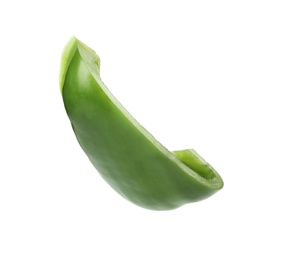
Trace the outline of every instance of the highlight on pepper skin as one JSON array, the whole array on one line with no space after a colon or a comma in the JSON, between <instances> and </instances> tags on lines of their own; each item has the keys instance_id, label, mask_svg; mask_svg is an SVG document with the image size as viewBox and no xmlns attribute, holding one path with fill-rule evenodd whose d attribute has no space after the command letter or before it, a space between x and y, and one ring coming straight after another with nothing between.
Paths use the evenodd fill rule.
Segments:
<instances>
[{"instance_id":1,"label":"highlight on pepper skin","mask_svg":"<svg viewBox=\"0 0 288 260\"><path fill-rule=\"evenodd\" d=\"M185 204L199 201L208 198L221 189L224 185L222 179L215 169L210 165L195 151L191 149L180 151L170 152L162 145L142 126L136 121L106 87L100 77L100 58L94 51L73 36L64 49L62 54L60 74L60 88L65 108L77 140L91 162L106 182L124 198L141 207L153 210L169 210L177 208Z\"/></svg>"}]
</instances>

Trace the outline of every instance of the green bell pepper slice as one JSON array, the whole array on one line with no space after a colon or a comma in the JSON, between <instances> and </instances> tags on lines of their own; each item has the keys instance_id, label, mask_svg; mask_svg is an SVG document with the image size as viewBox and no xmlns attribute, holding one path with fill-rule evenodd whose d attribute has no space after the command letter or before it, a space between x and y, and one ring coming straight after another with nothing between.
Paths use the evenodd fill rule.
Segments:
<instances>
[{"instance_id":1,"label":"green bell pepper slice","mask_svg":"<svg viewBox=\"0 0 288 260\"><path fill-rule=\"evenodd\" d=\"M185 204L202 200L212 195L223 187L223 182L219 174L202 158L193 150L187 150L170 152L163 146L133 118L109 91L100 78L100 59L96 53L73 36L64 49L61 60L60 87L65 108L74 132L79 143L91 162L108 184L126 199L139 206L153 210L172 210Z\"/></svg>"}]
</instances>

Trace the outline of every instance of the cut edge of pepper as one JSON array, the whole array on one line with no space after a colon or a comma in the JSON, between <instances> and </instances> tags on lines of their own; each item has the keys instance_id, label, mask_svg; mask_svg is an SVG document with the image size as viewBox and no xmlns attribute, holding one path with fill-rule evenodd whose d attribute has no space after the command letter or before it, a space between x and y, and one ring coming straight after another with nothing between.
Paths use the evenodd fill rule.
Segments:
<instances>
[{"instance_id":1,"label":"cut edge of pepper","mask_svg":"<svg viewBox=\"0 0 288 260\"><path fill-rule=\"evenodd\" d=\"M184 149L186 150L174 151L172 152L176 157L179 160L189 168L195 172L200 176L205 179L213 182L217 181L219 185L219 189L221 189L224 185L224 183L221 177L215 169L201 156L193 149Z\"/></svg>"},{"instance_id":2,"label":"cut edge of pepper","mask_svg":"<svg viewBox=\"0 0 288 260\"><path fill-rule=\"evenodd\" d=\"M62 53L60 65L60 73L59 77L60 91L62 96L63 94L63 88L66 76L67 71L69 67L71 61L77 49L78 43L78 39L74 36L72 36L64 48Z\"/></svg>"}]
</instances>

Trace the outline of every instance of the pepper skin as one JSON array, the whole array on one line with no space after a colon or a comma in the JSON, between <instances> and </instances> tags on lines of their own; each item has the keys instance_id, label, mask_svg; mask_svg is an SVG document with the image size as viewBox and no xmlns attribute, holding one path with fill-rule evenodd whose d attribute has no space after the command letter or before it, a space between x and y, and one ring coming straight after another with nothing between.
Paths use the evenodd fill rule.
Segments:
<instances>
[{"instance_id":1,"label":"pepper skin","mask_svg":"<svg viewBox=\"0 0 288 260\"><path fill-rule=\"evenodd\" d=\"M65 108L78 142L94 166L111 187L128 200L141 207L153 210L172 210L185 204L202 200L212 195L223 187L223 181L217 172L193 150L170 152L164 147L133 118L109 91L100 78L100 59L96 53L73 36L64 49L62 56L60 76L60 86Z\"/></svg>"}]
</instances>

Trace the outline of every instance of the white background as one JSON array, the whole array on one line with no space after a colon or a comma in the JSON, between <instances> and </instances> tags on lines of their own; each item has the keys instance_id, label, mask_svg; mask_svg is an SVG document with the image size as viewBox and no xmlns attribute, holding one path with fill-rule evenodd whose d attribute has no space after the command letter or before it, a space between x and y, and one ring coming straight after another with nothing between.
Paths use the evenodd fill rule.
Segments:
<instances>
[{"instance_id":1,"label":"white background","mask_svg":"<svg viewBox=\"0 0 288 260\"><path fill-rule=\"evenodd\" d=\"M288 105L287 99L288 67L288 1L123 1L20 1L0 1L0 67L1 77L0 114L1 122L0 149L1 153L0 174L0 259L54 259L86 259L198 259L288 259L287 189ZM95 50L101 58L101 76L110 90L137 120L170 150L193 148L215 167L224 179L225 185L221 191L205 201L187 205L173 211L159 212L142 209L123 199L102 180L78 145L65 112L60 93L58 81L60 56L63 48L73 34Z\"/></svg>"}]
</instances>

